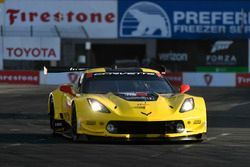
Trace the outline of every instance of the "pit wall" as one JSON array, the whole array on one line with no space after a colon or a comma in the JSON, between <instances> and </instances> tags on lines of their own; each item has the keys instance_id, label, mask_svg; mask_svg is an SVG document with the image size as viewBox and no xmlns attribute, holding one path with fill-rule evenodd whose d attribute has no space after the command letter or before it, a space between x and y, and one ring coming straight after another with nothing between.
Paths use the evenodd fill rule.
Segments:
<instances>
[{"instance_id":1,"label":"pit wall","mask_svg":"<svg viewBox=\"0 0 250 167\"><path fill-rule=\"evenodd\" d=\"M208 87L250 87L250 73L208 73L182 72L184 73L178 72L180 73L171 73L161 74L165 77L174 85L177 86L181 85L183 83L191 85L189 86ZM53 73L49 73L45 76L43 71L0 71L0 84L21 84L44 85L53 85L68 84L72 84L77 83L78 79L80 75L80 72L73 72Z\"/></svg>"}]
</instances>

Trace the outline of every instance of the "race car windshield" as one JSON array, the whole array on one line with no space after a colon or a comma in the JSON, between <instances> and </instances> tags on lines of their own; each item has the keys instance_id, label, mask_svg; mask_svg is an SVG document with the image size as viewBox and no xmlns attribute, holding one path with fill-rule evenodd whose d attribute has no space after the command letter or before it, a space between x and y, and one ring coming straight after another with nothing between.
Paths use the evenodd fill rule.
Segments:
<instances>
[{"instance_id":1,"label":"race car windshield","mask_svg":"<svg viewBox=\"0 0 250 167\"><path fill-rule=\"evenodd\" d=\"M102 76L98 76L90 78L87 79L85 83L83 83L82 88L82 93L87 93L104 94L110 92L114 93L127 92L152 92L162 94L172 93L174 92L173 88L169 85L167 81L162 78L155 75L122 75L124 76L116 75L118 76L110 75L104 75Z\"/></svg>"}]
</instances>

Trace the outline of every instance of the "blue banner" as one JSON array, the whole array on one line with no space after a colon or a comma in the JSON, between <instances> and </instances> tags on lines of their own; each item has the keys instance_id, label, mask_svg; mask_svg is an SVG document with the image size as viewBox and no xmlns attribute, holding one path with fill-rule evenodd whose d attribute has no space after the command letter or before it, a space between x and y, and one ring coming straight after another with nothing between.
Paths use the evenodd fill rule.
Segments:
<instances>
[{"instance_id":1,"label":"blue banner","mask_svg":"<svg viewBox=\"0 0 250 167\"><path fill-rule=\"evenodd\" d=\"M120 0L118 9L119 13L119 38L159 38L182 39L217 39L250 38L250 1L183 1L168 1L164 0L152 1L146 1Z\"/></svg>"}]
</instances>

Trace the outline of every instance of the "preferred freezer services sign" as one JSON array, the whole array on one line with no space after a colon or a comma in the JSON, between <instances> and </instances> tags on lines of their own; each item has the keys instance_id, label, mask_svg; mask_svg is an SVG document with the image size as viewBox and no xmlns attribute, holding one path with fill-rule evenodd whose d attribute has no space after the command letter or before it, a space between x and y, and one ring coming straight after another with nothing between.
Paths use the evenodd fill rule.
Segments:
<instances>
[{"instance_id":1,"label":"preferred freezer services sign","mask_svg":"<svg viewBox=\"0 0 250 167\"><path fill-rule=\"evenodd\" d=\"M132 37L165 38L179 38L183 39L202 38L238 38L243 36L250 37L250 1L183 1L168 1L164 0L154 1L124 1L119 2L119 36L131 38Z\"/></svg>"},{"instance_id":2,"label":"preferred freezer services sign","mask_svg":"<svg viewBox=\"0 0 250 167\"><path fill-rule=\"evenodd\" d=\"M60 60L60 38L54 37L38 38L40 37L4 37L3 39L4 59L7 60L18 60L47 61L56 61Z\"/></svg>"}]
</instances>

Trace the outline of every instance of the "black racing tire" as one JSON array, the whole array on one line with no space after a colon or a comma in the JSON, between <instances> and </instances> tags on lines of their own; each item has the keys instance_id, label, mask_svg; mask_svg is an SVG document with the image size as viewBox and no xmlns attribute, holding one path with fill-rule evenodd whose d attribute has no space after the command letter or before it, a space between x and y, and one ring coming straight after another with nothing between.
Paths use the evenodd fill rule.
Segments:
<instances>
[{"instance_id":1,"label":"black racing tire","mask_svg":"<svg viewBox=\"0 0 250 167\"><path fill-rule=\"evenodd\" d=\"M52 96L50 99L50 111L49 115L50 119L50 127L52 130L53 135L55 135L56 134L55 123L54 115L55 116L54 104Z\"/></svg>"},{"instance_id":2,"label":"black racing tire","mask_svg":"<svg viewBox=\"0 0 250 167\"><path fill-rule=\"evenodd\" d=\"M200 134L196 136L196 137L199 142L203 142L203 141L207 140L207 134L205 133L201 134Z\"/></svg>"},{"instance_id":3,"label":"black racing tire","mask_svg":"<svg viewBox=\"0 0 250 167\"><path fill-rule=\"evenodd\" d=\"M71 134L72 140L73 142L77 142L79 139L79 134L77 132L77 118L75 105L73 103L72 108L72 112L71 127Z\"/></svg>"}]
</instances>

